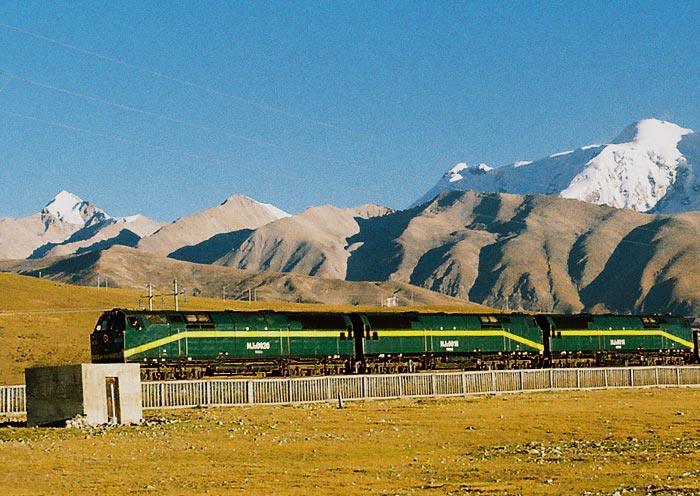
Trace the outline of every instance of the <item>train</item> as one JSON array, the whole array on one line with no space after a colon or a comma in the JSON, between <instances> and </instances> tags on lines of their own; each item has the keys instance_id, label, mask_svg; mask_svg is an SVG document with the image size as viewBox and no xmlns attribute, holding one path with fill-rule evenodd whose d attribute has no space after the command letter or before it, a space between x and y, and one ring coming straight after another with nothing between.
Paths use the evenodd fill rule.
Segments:
<instances>
[{"instance_id":1,"label":"train","mask_svg":"<svg viewBox=\"0 0 700 496\"><path fill-rule=\"evenodd\" d=\"M669 315L626 315L495 313L434 313L413 311L344 313L338 312L218 311L161 311L114 309L101 314L91 336L92 363L140 363L144 380L192 379L210 375L268 375L291 376L417 372L421 371L637 365L673 365L699 363L698 330L684 317Z\"/></svg>"}]
</instances>

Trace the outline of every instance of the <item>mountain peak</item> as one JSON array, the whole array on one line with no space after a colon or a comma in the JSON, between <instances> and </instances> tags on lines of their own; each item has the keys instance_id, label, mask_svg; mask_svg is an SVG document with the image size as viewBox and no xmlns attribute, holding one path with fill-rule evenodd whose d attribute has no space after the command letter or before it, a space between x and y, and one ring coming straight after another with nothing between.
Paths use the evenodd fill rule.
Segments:
<instances>
[{"instance_id":1,"label":"mountain peak","mask_svg":"<svg viewBox=\"0 0 700 496\"><path fill-rule=\"evenodd\" d=\"M85 225L85 220L81 214L80 207L85 203L82 199L71 193L65 190L62 190L50 201L46 205L44 209L59 219L70 224L81 225Z\"/></svg>"},{"instance_id":2,"label":"mountain peak","mask_svg":"<svg viewBox=\"0 0 700 496\"><path fill-rule=\"evenodd\" d=\"M51 222L56 219L66 224L75 225L83 227L95 224L110 218L105 212L91 204L89 201L85 201L73 194L63 189L41 210L42 216L50 214L46 221Z\"/></svg>"},{"instance_id":3,"label":"mountain peak","mask_svg":"<svg viewBox=\"0 0 700 496\"><path fill-rule=\"evenodd\" d=\"M249 197L244 195L233 195L225 200L221 205L247 203L252 204L259 205L263 207L269 211L276 219L282 219L280 218L291 217L288 213L271 204L265 203L260 202Z\"/></svg>"},{"instance_id":4,"label":"mountain peak","mask_svg":"<svg viewBox=\"0 0 700 496\"><path fill-rule=\"evenodd\" d=\"M672 142L677 143L683 135L693 133L691 129L683 128L673 123L652 118L637 121L623 130L612 142L612 144L620 144L634 142L641 142L645 143L656 142Z\"/></svg>"}]
</instances>

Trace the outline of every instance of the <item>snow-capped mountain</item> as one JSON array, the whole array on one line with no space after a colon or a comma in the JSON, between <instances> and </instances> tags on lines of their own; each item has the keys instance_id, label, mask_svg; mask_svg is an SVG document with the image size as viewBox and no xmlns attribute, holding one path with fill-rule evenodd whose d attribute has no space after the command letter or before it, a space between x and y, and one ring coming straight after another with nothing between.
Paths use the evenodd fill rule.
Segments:
<instances>
[{"instance_id":1,"label":"snow-capped mountain","mask_svg":"<svg viewBox=\"0 0 700 496\"><path fill-rule=\"evenodd\" d=\"M68 224L77 225L81 227L97 222L102 221L109 217L100 209L96 207L89 202L85 201L73 194L63 190L50 201L43 209L41 213L49 213L58 220Z\"/></svg>"},{"instance_id":2,"label":"snow-capped mountain","mask_svg":"<svg viewBox=\"0 0 700 496\"><path fill-rule=\"evenodd\" d=\"M142 237L149 235L163 225L139 215L121 218L113 218L90 202L85 201L73 194L64 190L59 193L44 206L38 213L28 217L16 219L10 218L0 218L0 258L15 259L70 254L80 250L86 250L93 246L110 246L114 244L126 244L128 239L134 244Z\"/></svg>"},{"instance_id":3,"label":"snow-capped mountain","mask_svg":"<svg viewBox=\"0 0 700 496\"><path fill-rule=\"evenodd\" d=\"M437 184L416 202L414 206L429 201L443 191L460 190L555 195L618 208L626 208L642 212L673 213L700 209L700 134L672 123L654 119L646 119L627 127L610 144L585 146L575 150L561 152L532 162L524 161L493 168L483 164L472 166L462 163L450 169Z\"/></svg>"}]
</instances>

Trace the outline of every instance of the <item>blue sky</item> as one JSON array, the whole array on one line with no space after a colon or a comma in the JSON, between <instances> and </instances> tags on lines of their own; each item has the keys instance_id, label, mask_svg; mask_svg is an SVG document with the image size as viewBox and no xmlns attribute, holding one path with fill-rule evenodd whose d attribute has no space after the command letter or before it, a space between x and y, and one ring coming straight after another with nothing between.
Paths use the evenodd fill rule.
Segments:
<instances>
[{"instance_id":1,"label":"blue sky","mask_svg":"<svg viewBox=\"0 0 700 496\"><path fill-rule=\"evenodd\" d=\"M402 209L422 195L454 164L464 161L497 166L613 139L624 127L642 118L655 117L700 130L700 2L478 2L202 1L76 2L5 0L0 7L0 216L21 217L35 213L63 188L118 216L139 213L164 222L214 206L233 194L243 194L293 213L326 202L343 208L371 202Z\"/></svg>"}]
</instances>

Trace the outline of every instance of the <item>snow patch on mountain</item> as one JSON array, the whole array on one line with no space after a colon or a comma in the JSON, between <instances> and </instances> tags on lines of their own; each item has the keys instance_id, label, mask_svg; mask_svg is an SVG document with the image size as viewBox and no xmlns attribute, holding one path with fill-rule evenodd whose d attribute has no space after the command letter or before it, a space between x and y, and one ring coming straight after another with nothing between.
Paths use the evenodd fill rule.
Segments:
<instances>
[{"instance_id":1,"label":"snow patch on mountain","mask_svg":"<svg viewBox=\"0 0 700 496\"><path fill-rule=\"evenodd\" d=\"M81 213L81 208L85 202L75 195L64 190L57 194L45 207L46 210L60 220L67 223L77 225L84 225L85 221Z\"/></svg>"},{"instance_id":2,"label":"snow patch on mountain","mask_svg":"<svg viewBox=\"0 0 700 496\"><path fill-rule=\"evenodd\" d=\"M628 208L642 212L650 211L666 193L676 179L677 168L682 155L678 148L678 144L682 137L694 132L671 123L652 119L647 119L627 128L609 145L604 148L599 155L588 162L567 188L560 192L560 196L620 208Z\"/></svg>"},{"instance_id":3,"label":"snow patch on mountain","mask_svg":"<svg viewBox=\"0 0 700 496\"><path fill-rule=\"evenodd\" d=\"M292 215L288 213L271 204L257 202L259 203L266 208L278 219L289 217Z\"/></svg>"},{"instance_id":4,"label":"snow patch on mountain","mask_svg":"<svg viewBox=\"0 0 700 496\"><path fill-rule=\"evenodd\" d=\"M263 207L277 219L286 218L292 215L269 203L263 203L244 195L234 195L220 204L223 206L230 202L234 202L239 201L239 199L243 198Z\"/></svg>"},{"instance_id":5,"label":"snow patch on mountain","mask_svg":"<svg viewBox=\"0 0 700 496\"><path fill-rule=\"evenodd\" d=\"M487 165L482 163L475 167L471 167L466 163L459 163L447 172L444 177L450 182L455 182L460 181L464 179L464 177L461 173L475 174L476 175L483 174L492 170L492 168Z\"/></svg>"},{"instance_id":6,"label":"snow patch on mountain","mask_svg":"<svg viewBox=\"0 0 700 496\"><path fill-rule=\"evenodd\" d=\"M132 223L136 222L140 219L143 219L143 215L137 214L136 215L117 218L117 220L123 222L128 223Z\"/></svg>"}]
</instances>

